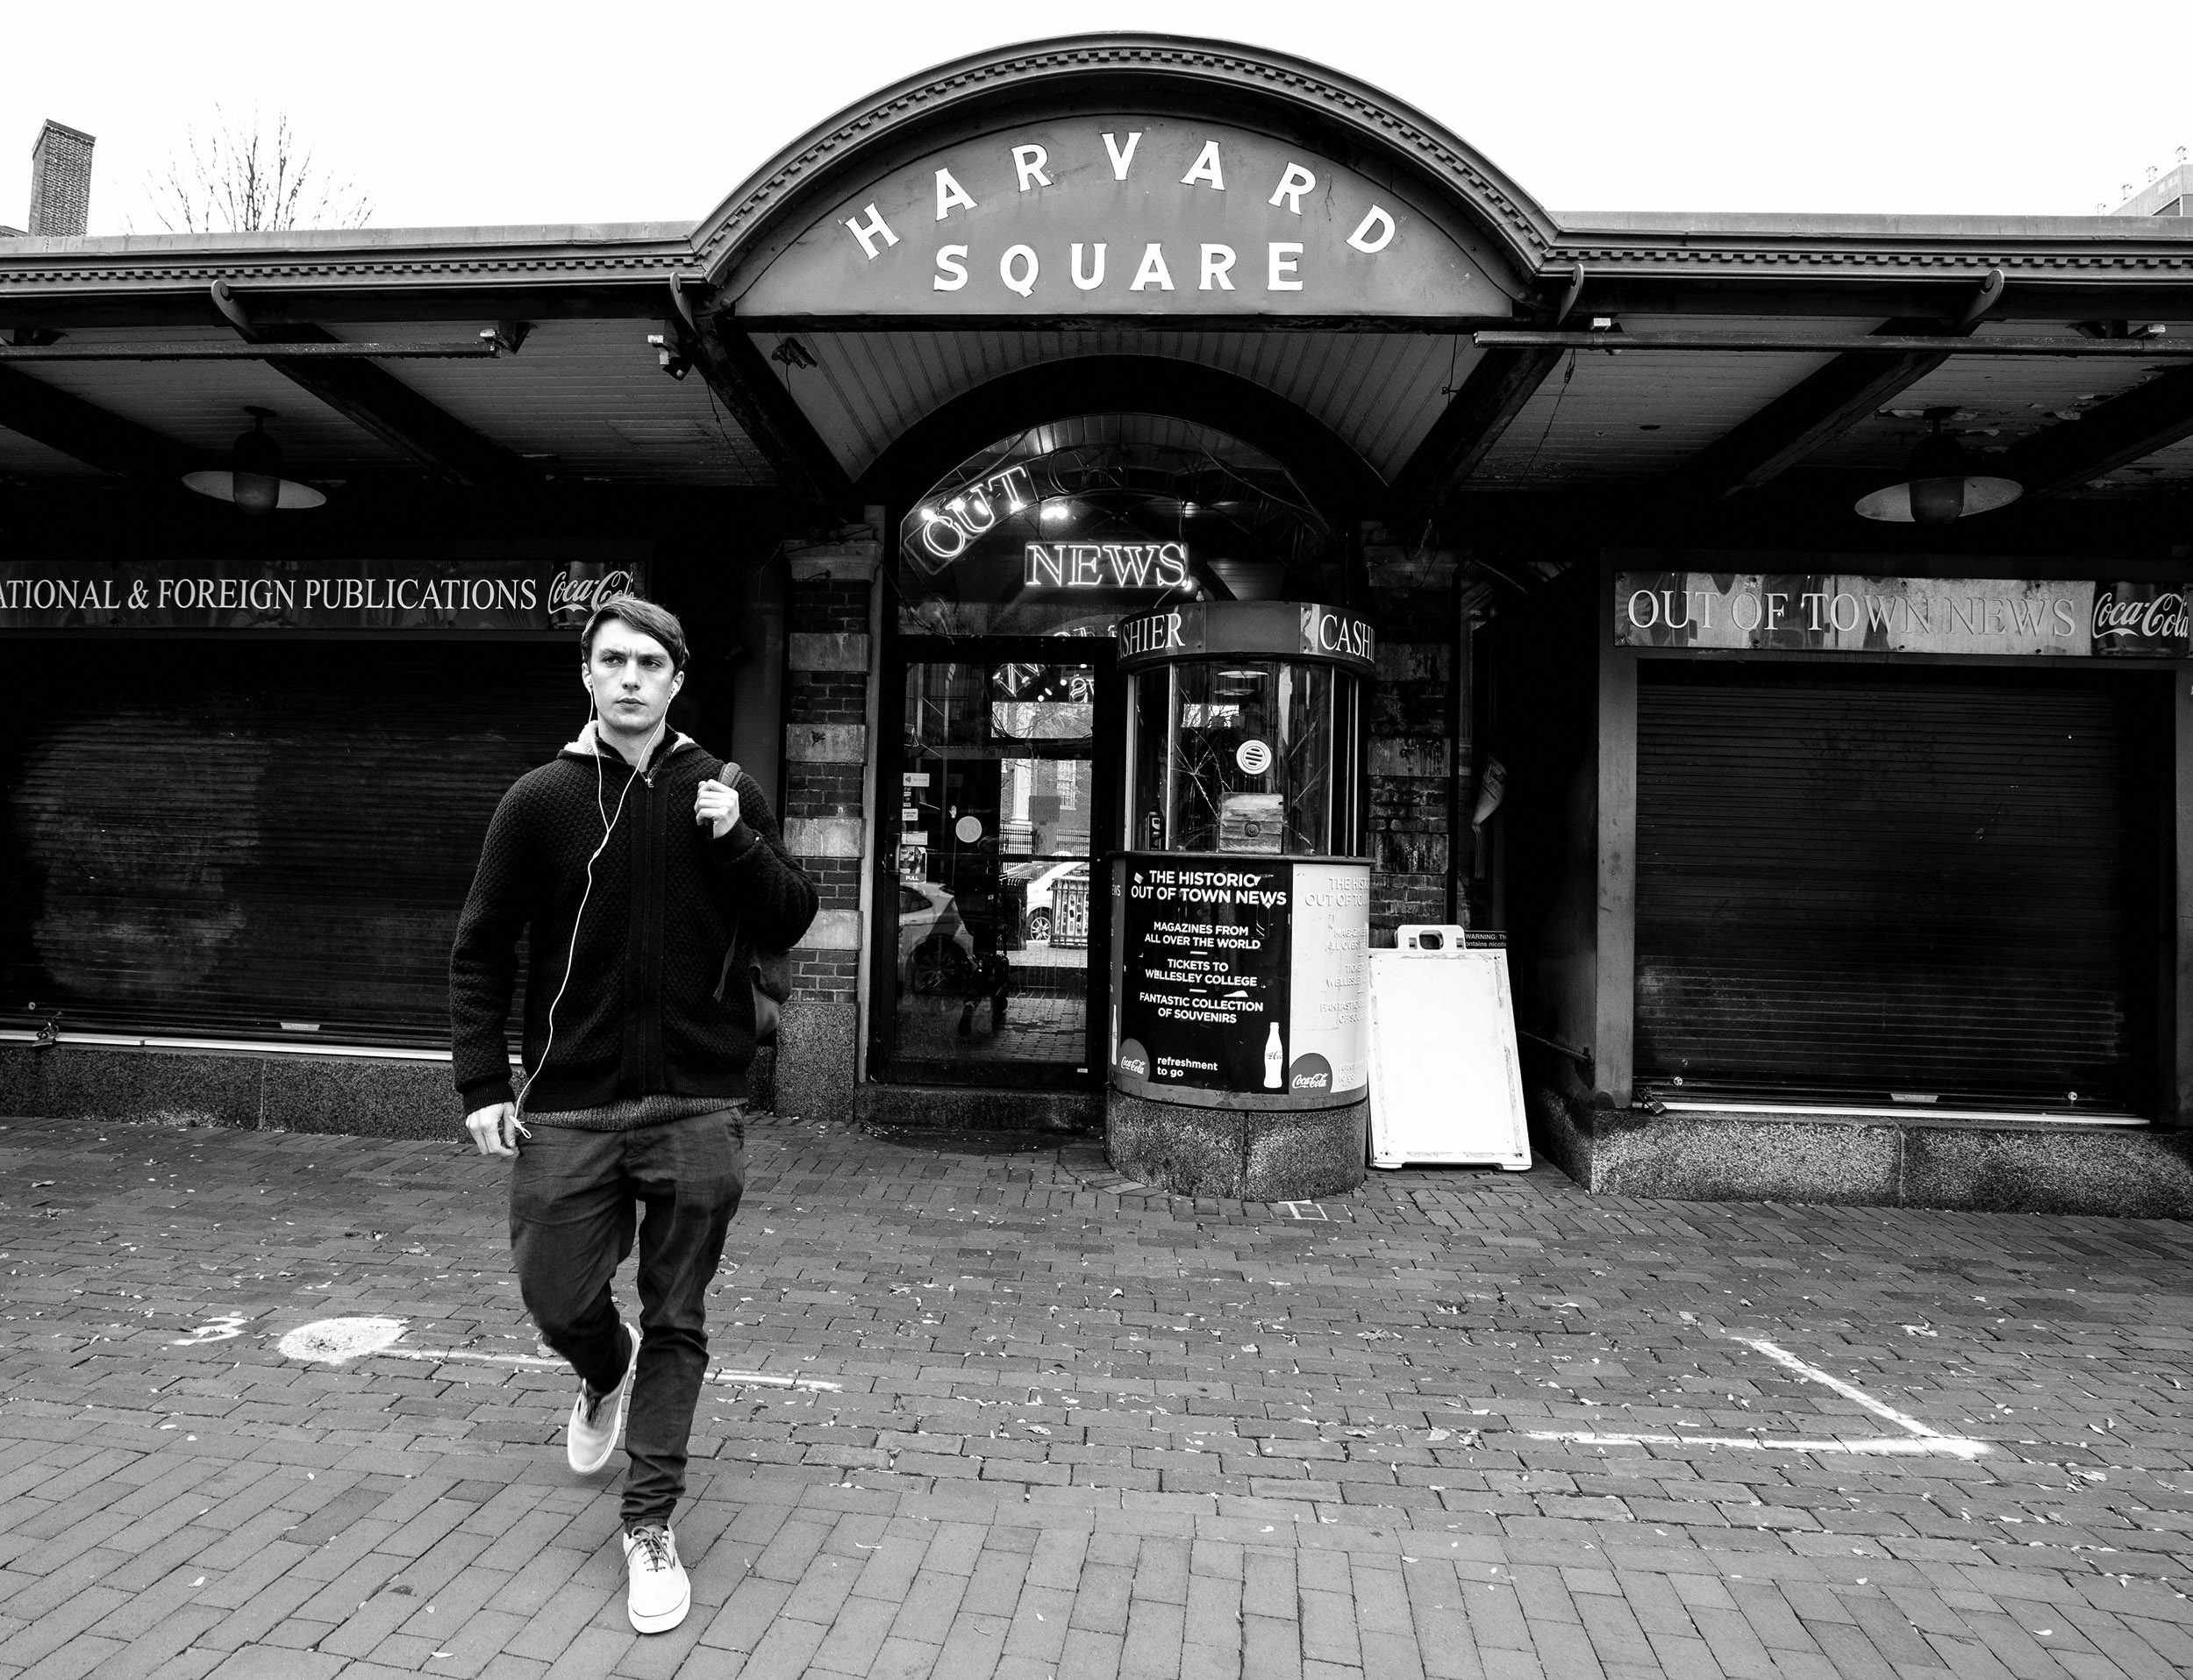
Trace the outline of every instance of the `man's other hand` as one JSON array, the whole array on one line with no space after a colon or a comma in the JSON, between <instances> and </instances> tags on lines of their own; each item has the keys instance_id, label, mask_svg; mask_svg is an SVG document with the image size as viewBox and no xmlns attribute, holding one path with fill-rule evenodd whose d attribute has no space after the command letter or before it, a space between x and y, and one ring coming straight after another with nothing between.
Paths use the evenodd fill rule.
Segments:
<instances>
[{"instance_id":1,"label":"man's other hand","mask_svg":"<svg viewBox=\"0 0 2193 1680\"><path fill-rule=\"evenodd\" d=\"M714 779L700 782L696 790L695 810L696 822L711 825L715 838L720 839L728 834L739 820L740 808L739 797L733 788Z\"/></svg>"},{"instance_id":2,"label":"man's other hand","mask_svg":"<svg viewBox=\"0 0 2193 1680\"><path fill-rule=\"evenodd\" d=\"M504 1101L468 1113L465 1124L481 1155L515 1158L518 1153L515 1140L522 1128L514 1103Z\"/></svg>"}]
</instances>

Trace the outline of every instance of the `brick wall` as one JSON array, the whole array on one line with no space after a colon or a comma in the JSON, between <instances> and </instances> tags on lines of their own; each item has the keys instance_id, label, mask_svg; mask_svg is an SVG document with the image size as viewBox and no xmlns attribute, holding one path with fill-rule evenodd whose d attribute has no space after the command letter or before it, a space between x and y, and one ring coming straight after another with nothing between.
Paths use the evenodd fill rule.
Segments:
<instances>
[{"instance_id":1,"label":"brick wall","mask_svg":"<svg viewBox=\"0 0 2193 1680\"><path fill-rule=\"evenodd\" d=\"M865 776L863 764L796 761L787 763L785 814L786 818L861 817ZM792 697L788 695L788 714L796 716Z\"/></svg>"},{"instance_id":2,"label":"brick wall","mask_svg":"<svg viewBox=\"0 0 2193 1680\"><path fill-rule=\"evenodd\" d=\"M859 958L855 952L800 952L794 954L793 969L796 997L804 1000L852 1004L855 1002Z\"/></svg>"},{"instance_id":3,"label":"brick wall","mask_svg":"<svg viewBox=\"0 0 2193 1680\"><path fill-rule=\"evenodd\" d=\"M793 633L825 634L867 634L869 623L869 582L814 578L801 581L796 587L791 604L790 628ZM834 548L844 548L852 545L830 545Z\"/></svg>"},{"instance_id":4,"label":"brick wall","mask_svg":"<svg viewBox=\"0 0 2193 1680\"><path fill-rule=\"evenodd\" d=\"M818 887L817 920L793 954L793 996L786 1006L776 1082L780 1110L820 1119L851 1119L857 1081L858 981L863 928L861 904L868 832L866 802L872 651L870 637L871 594L881 550L881 510L874 510L868 525L818 542L786 545L791 583L784 721L785 840Z\"/></svg>"}]
</instances>

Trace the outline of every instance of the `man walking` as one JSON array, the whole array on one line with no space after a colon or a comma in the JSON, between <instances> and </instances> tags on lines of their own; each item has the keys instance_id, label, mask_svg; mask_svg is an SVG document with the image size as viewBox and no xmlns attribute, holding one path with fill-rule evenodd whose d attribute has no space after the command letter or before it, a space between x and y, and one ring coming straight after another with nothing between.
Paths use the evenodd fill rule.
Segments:
<instances>
[{"instance_id":1,"label":"man walking","mask_svg":"<svg viewBox=\"0 0 2193 1680\"><path fill-rule=\"evenodd\" d=\"M685 1618L690 1591L668 1520L683 1490L689 1432L708 1360L704 1299L743 1188L743 1112L755 1038L752 985L725 961L735 943L785 950L814 917L815 889L786 852L762 790L668 726L667 709L683 683L688 646L677 618L654 604L622 595L598 603L582 633L582 674L595 716L558 757L511 787L492 819L452 955L453 1062L469 1132L482 1154L511 1157L511 1242L524 1301L539 1332L581 1379L566 1433L569 1464L582 1475L606 1464L629 1412L622 1512L631 1624L641 1633L668 1631ZM522 1056L530 1078L515 1102L504 1036L521 933L530 936ZM638 1237L639 1324L619 1316L610 1282Z\"/></svg>"}]
</instances>

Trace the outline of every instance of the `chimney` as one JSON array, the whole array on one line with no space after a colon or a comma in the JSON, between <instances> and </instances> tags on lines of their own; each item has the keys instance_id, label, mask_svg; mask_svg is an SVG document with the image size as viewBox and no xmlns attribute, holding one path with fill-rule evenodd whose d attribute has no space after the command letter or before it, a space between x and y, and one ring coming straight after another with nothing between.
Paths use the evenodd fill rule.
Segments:
<instances>
[{"instance_id":1,"label":"chimney","mask_svg":"<svg viewBox=\"0 0 2193 1680\"><path fill-rule=\"evenodd\" d=\"M33 169L29 212L29 233L33 237L68 237L83 235L87 229L94 137L48 118L32 151Z\"/></svg>"}]
</instances>

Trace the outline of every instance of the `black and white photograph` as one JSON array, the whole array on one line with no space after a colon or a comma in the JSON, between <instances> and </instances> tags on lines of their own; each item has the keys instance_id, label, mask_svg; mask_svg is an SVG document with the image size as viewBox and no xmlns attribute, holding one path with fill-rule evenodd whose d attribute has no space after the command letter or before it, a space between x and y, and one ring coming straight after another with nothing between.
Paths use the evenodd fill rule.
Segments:
<instances>
[{"instance_id":1,"label":"black and white photograph","mask_svg":"<svg viewBox=\"0 0 2193 1680\"><path fill-rule=\"evenodd\" d=\"M2155 0L2059 8L1178 0L646 11L474 0L227 13L119 1L11 18L0 84L0 645L23 709L0 741L0 1680L2166 1680L2193 1673L2193 14Z\"/></svg>"}]
</instances>

